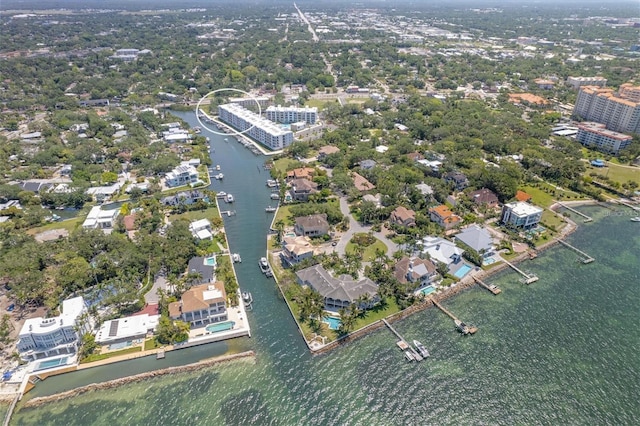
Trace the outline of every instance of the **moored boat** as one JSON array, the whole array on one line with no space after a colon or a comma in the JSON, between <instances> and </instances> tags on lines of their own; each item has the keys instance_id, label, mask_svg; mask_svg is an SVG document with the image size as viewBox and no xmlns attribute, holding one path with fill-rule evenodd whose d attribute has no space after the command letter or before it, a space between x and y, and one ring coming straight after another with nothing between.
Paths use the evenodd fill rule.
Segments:
<instances>
[{"instance_id":1,"label":"moored boat","mask_svg":"<svg viewBox=\"0 0 640 426\"><path fill-rule=\"evenodd\" d=\"M274 212L278 209L275 207L269 206L265 208L265 211L268 213Z\"/></svg>"},{"instance_id":2,"label":"moored boat","mask_svg":"<svg viewBox=\"0 0 640 426\"><path fill-rule=\"evenodd\" d=\"M242 261L240 256L239 253L233 253L232 255L232 259L234 263L241 263Z\"/></svg>"},{"instance_id":3,"label":"moored boat","mask_svg":"<svg viewBox=\"0 0 640 426\"><path fill-rule=\"evenodd\" d=\"M410 350L406 350L405 352L404 350L404 355L408 362L409 361L413 361L415 360L414 355Z\"/></svg>"},{"instance_id":4,"label":"moored boat","mask_svg":"<svg viewBox=\"0 0 640 426\"><path fill-rule=\"evenodd\" d=\"M234 202L234 198L232 194L230 194L230 193L226 195L225 200L228 203L232 203Z\"/></svg>"},{"instance_id":5,"label":"moored boat","mask_svg":"<svg viewBox=\"0 0 640 426\"><path fill-rule=\"evenodd\" d=\"M424 358L426 358L430 356L429 352L428 351L419 341L415 340L413 340L413 343L416 348L416 349L420 355Z\"/></svg>"},{"instance_id":6,"label":"moored boat","mask_svg":"<svg viewBox=\"0 0 640 426\"><path fill-rule=\"evenodd\" d=\"M638 217L632 217L630 220L633 222L640 222L640 216L636 216Z\"/></svg>"}]
</instances>

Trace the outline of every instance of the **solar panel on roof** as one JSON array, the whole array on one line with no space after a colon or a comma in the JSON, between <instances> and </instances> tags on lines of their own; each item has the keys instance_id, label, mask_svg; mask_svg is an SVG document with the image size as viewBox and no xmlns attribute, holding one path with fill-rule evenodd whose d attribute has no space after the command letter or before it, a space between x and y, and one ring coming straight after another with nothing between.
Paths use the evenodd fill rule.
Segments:
<instances>
[{"instance_id":1,"label":"solar panel on roof","mask_svg":"<svg viewBox=\"0 0 640 426\"><path fill-rule=\"evenodd\" d=\"M110 325L109 336L110 337L116 336L117 335L118 327L118 320L113 320Z\"/></svg>"}]
</instances>

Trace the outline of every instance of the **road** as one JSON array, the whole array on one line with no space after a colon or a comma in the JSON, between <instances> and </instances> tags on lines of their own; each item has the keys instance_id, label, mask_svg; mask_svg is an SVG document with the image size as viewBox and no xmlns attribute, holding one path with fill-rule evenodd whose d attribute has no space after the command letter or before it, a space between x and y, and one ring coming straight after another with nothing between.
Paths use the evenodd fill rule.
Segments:
<instances>
[{"instance_id":1,"label":"road","mask_svg":"<svg viewBox=\"0 0 640 426\"><path fill-rule=\"evenodd\" d=\"M296 3L294 3L294 6L298 13L302 21L307 24L308 29L312 36L314 42L318 42L319 38L311 25L309 21L303 13L298 7Z\"/></svg>"}]
</instances>

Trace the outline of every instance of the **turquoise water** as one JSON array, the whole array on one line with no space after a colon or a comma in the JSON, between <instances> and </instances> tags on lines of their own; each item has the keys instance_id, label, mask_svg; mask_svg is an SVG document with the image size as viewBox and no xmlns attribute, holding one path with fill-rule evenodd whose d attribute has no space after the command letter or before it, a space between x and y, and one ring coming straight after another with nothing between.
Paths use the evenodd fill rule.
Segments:
<instances>
[{"instance_id":1,"label":"turquoise water","mask_svg":"<svg viewBox=\"0 0 640 426\"><path fill-rule=\"evenodd\" d=\"M132 346L132 341L125 341L127 342L122 342L114 344L109 345L109 350L117 350L126 348Z\"/></svg>"},{"instance_id":2,"label":"turquoise water","mask_svg":"<svg viewBox=\"0 0 640 426\"><path fill-rule=\"evenodd\" d=\"M597 207L583 209L595 218L568 238L568 242L596 258L595 262L584 266L575 252L558 245L524 265L541 279L528 286L520 283L518 275L508 270L485 280L503 289L498 297L476 286L442 303L463 321L479 326L478 334L465 338L455 331L452 320L436 309L427 309L393 325L407 340L418 339L431 351L429 360L408 364L395 346L396 337L384 328L324 355L311 356L276 286L255 267L237 269L241 288L254 294L254 310L247 313L252 329L252 337L183 349L160 360L150 357L53 377L39 383L27 398L56 392L90 383L248 349L256 350L256 362L239 362L186 374L176 374L108 390L92 392L32 409L18 409L11 424L111 425L127 423L134 425L405 425L525 425L538 424L561 425L623 425L640 423L640 369L640 235L637 225L624 216L607 215L610 211ZM265 255L264 239L272 218L263 214L270 201L263 161L239 144L209 135L212 140L214 163L225 167L225 183L214 181L214 189L238 194L237 215L224 219L231 252L238 252L250 264Z\"/></svg>"},{"instance_id":3,"label":"turquoise water","mask_svg":"<svg viewBox=\"0 0 640 426\"><path fill-rule=\"evenodd\" d=\"M216 259L213 255L212 257L209 257L205 258L205 265L210 266L215 266L216 264Z\"/></svg>"},{"instance_id":4,"label":"turquoise water","mask_svg":"<svg viewBox=\"0 0 640 426\"><path fill-rule=\"evenodd\" d=\"M469 266L465 264L464 263L454 274L454 276L460 279L464 277L468 272L472 270L473 269Z\"/></svg>"},{"instance_id":5,"label":"turquoise water","mask_svg":"<svg viewBox=\"0 0 640 426\"><path fill-rule=\"evenodd\" d=\"M424 287L421 291L421 293L424 295L428 295L432 293L436 290L434 286L431 285Z\"/></svg>"},{"instance_id":6,"label":"turquoise water","mask_svg":"<svg viewBox=\"0 0 640 426\"><path fill-rule=\"evenodd\" d=\"M325 322L326 322L331 330L337 330L340 328L341 322L340 318L334 317L324 317Z\"/></svg>"},{"instance_id":7,"label":"turquoise water","mask_svg":"<svg viewBox=\"0 0 640 426\"><path fill-rule=\"evenodd\" d=\"M488 257L490 258L484 258L483 261L483 265L490 265L494 263L495 263L496 260L492 257Z\"/></svg>"},{"instance_id":8,"label":"turquoise water","mask_svg":"<svg viewBox=\"0 0 640 426\"><path fill-rule=\"evenodd\" d=\"M212 333L214 333L228 330L232 329L236 322L230 321L229 322L225 322L214 324L209 325L206 327L206 331Z\"/></svg>"},{"instance_id":9,"label":"turquoise water","mask_svg":"<svg viewBox=\"0 0 640 426\"><path fill-rule=\"evenodd\" d=\"M43 361L38 364L34 369L34 371L37 371L50 368L57 367L57 366L65 364L67 361L67 357L61 357L63 358L58 358L50 360Z\"/></svg>"}]
</instances>

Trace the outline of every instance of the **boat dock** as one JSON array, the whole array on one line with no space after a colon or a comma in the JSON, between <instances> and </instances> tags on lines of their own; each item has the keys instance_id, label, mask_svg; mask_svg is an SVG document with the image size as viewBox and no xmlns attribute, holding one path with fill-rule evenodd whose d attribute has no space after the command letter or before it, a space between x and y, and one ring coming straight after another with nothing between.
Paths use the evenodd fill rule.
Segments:
<instances>
[{"instance_id":1,"label":"boat dock","mask_svg":"<svg viewBox=\"0 0 640 426\"><path fill-rule=\"evenodd\" d=\"M628 203L621 200L616 201L620 204L630 208L635 211L640 211L640 207L636 206L633 205Z\"/></svg>"},{"instance_id":2,"label":"boat dock","mask_svg":"<svg viewBox=\"0 0 640 426\"><path fill-rule=\"evenodd\" d=\"M564 241L560 239L556 239L558 242L567 247L573 250L579 254L583 256L582 263L587 264L593 262L595 259L590 256L584 252Z\"/></svg>"},{"instance_id":3,"label":"boat dock","mask_svg":"<svg viewBox=\"0 0 640 426\"><path fill-rule=\"evenodd\" d=\"M558 201L556 201L557 204L566 209L584 218L584 221L585 223L590 222L593 220L592 218L576 210L569 206Z\"/></svg>"},{"instance_id":4,"label":"boat dock","mask_svg":"<svg viewBox=\"0 0 640 426\"><path fill-rule=\"evenodd\" d=\"M434 305L437 307L448 316L453 319L457 329L464 335L474 334L478 331L478 327L471 325L467 325L446 309L439 303L433 299L432 300Z\"/></svg>"},{"instance_id":5,"label":"boat dock","mask_svg":"<svg viewBox=\"0 0 640 426\"><path fill-rule=\"evenodd\" d=\"M494 285L488 285L481 280L475 277L473 277L474 281L480 285L482 287L490 291L492 294L497 295L501 293L501 289Z\"/></svg>"},{"instance_id":6,"label":"boat dock","mask_svg":"<svg viewBox=\"0 0 640 426\"><path fill-rule=\"evenodd\" d=\"M399 340L396 344L405 354L409 351L409 356L407 356L407 359L410 360L422 361L423 359L421 355L410 345L406 341L386 320L387 319L382 319L383 323L387 326L388 329L392 331Z\"/></svg>"},{"instance_id":7,"label":"boat dock","mask_svg":"<svg viewBox=\"0 0 640 426\"><path fill-rule=\"evenodd\" d=\"M528 274L521 270L511 263L505 259L503 259L504 262L513 269L517 272L522 275L524 279L522 281L527 284L530 284L535 282L538 281L538 277L536 275L532 274Z\"/></svg>"}]
</instances>

